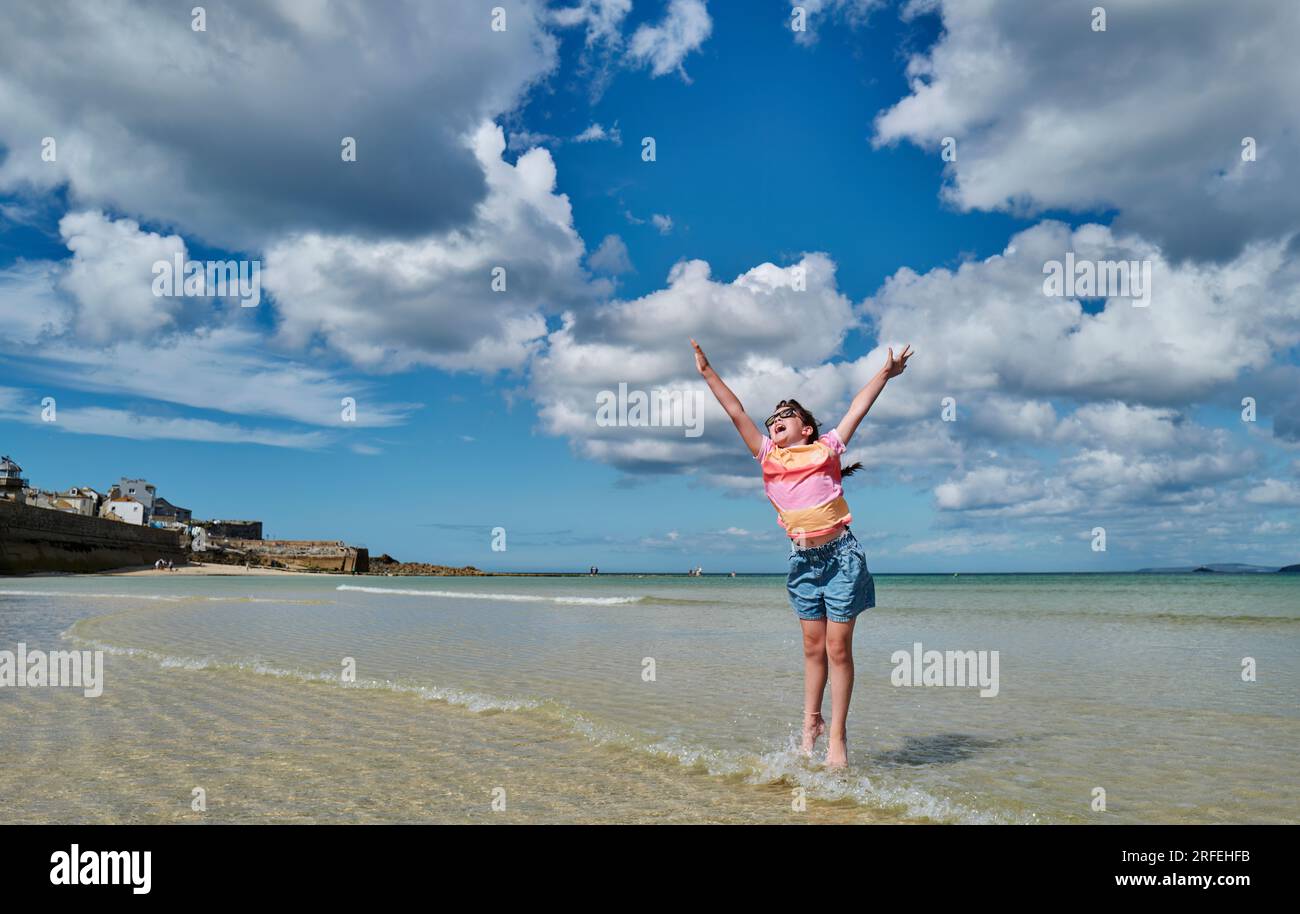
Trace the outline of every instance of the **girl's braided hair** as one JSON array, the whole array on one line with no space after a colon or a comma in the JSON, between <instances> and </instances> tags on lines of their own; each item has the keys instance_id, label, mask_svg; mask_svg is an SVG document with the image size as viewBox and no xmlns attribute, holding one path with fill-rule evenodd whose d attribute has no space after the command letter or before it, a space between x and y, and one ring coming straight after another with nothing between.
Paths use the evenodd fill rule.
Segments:
<instances>
[{"instance_id":1,"label":"girl's braided hair","mask_svg":"<svg viewBox=\"0 0 1300 914\"><path fill-rule=\"evenodd\" d=\"M790 399L779 401L773 413L789 408L796 410L803 424L812 428L812 433L805 443L817 440L820 436L819 424L813 415L796 400ZM864 465L860 462L856 462L846 466L842 465L840 469L841 477L847 477L861 470Z\"/></svg>"}]
</instances>

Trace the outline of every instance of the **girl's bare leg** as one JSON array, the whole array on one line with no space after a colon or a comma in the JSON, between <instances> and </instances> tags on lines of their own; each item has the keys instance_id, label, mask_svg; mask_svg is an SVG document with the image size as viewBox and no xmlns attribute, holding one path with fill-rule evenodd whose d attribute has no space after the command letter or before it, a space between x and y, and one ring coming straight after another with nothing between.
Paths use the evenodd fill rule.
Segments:
<instances>
[{"instance_id":1,"label":"girl's bare leg","mask_svg":"<svg viewBox=\"0 0 1300 914\"><path fill-rule=\"evenodd\" d=\"M827 767L845 767L847 763L846 722L854 681L854 667L852 653L852 639L856 618L847 623L831 622L827 626L825 648L829 660L832 697L832 720L828 740Z\"/></svg>"},{"instance_id":2,"label":"girl's bare leg","mask_svg":"<svg viewBox=\"0 0 1300 914\"><path fill-rule=\"evenodd\" d=\"M817 739L825 729L821 714L824 691L828 676L826 635L827 623L825 619L815 620L800 619L803 637L805 677L803 730L801 748L805 755L810 755Z\"/></svg>"}]
</instances>

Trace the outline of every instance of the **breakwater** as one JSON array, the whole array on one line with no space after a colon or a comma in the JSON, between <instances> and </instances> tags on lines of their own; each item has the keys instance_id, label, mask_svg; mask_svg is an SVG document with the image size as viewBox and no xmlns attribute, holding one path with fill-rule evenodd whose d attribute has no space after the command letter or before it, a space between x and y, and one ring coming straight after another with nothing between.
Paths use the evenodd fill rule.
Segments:
<instances>
[{"instance_id":1,"label":"breakwater","mask_svg":"<svg viewBox=\"0 0 1300 914\"><path fill-rule=\"evenodd\" d=\"M209 537L206 548L201 554L201 560L227 564L345 573L366 573L370 567L368 549L348 545L340 541L312 540L257 540L228 537Z\"/></svg>"}]
</instances>

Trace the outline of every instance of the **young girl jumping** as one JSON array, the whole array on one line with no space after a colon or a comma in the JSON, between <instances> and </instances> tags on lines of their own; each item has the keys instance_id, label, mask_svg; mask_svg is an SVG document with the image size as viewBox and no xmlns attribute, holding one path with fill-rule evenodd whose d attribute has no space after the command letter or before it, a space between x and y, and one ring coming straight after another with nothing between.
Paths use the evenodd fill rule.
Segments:
<instances>
[{"instance_id":1,"label":"young girl jumping","mask_svg":"<svg viewBox=\"0 0 1300 914\"><path fill-rule=\"evenodd\" d=\"M866 563L864 550L849 528L852 518L842 493L841 478L861 469L861 463L841 468L839 456L889 379L902 374L912 353L909 345L895 358L891 347L884 367L858 392L838 426L821 436L815 417L795 400L782 400L765 423L768 435L762 434L745 412L742 404L712 368L699 345L692 339L697 368L761 467L766 495L777 511L778 521L792 541L787 585L790 601L802 627L805 677L802 751L809 756L825 727L821 711L830 662L832 719L826 759L827 767L839 768L847 765L846 721L854 679L852 639L856 616L875 605L874 582Z\"/></svg>"}]
</instances>

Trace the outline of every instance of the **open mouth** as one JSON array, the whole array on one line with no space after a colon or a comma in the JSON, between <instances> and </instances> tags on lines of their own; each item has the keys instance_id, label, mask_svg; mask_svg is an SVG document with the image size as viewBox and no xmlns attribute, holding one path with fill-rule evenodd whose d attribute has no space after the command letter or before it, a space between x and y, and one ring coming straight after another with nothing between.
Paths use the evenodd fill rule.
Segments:
<instances>
[{"instance_id":1,"label":"open mouth","mask_svg":"<svg viewBox=\"0 0 1300 914\"><path fill-rule=\"evenodd\" d=\"M774 433L778 435L783 434L786 429L786 426L784 422L778 422L774 424L773 429Z\"/></svg>"}]
</instances>

